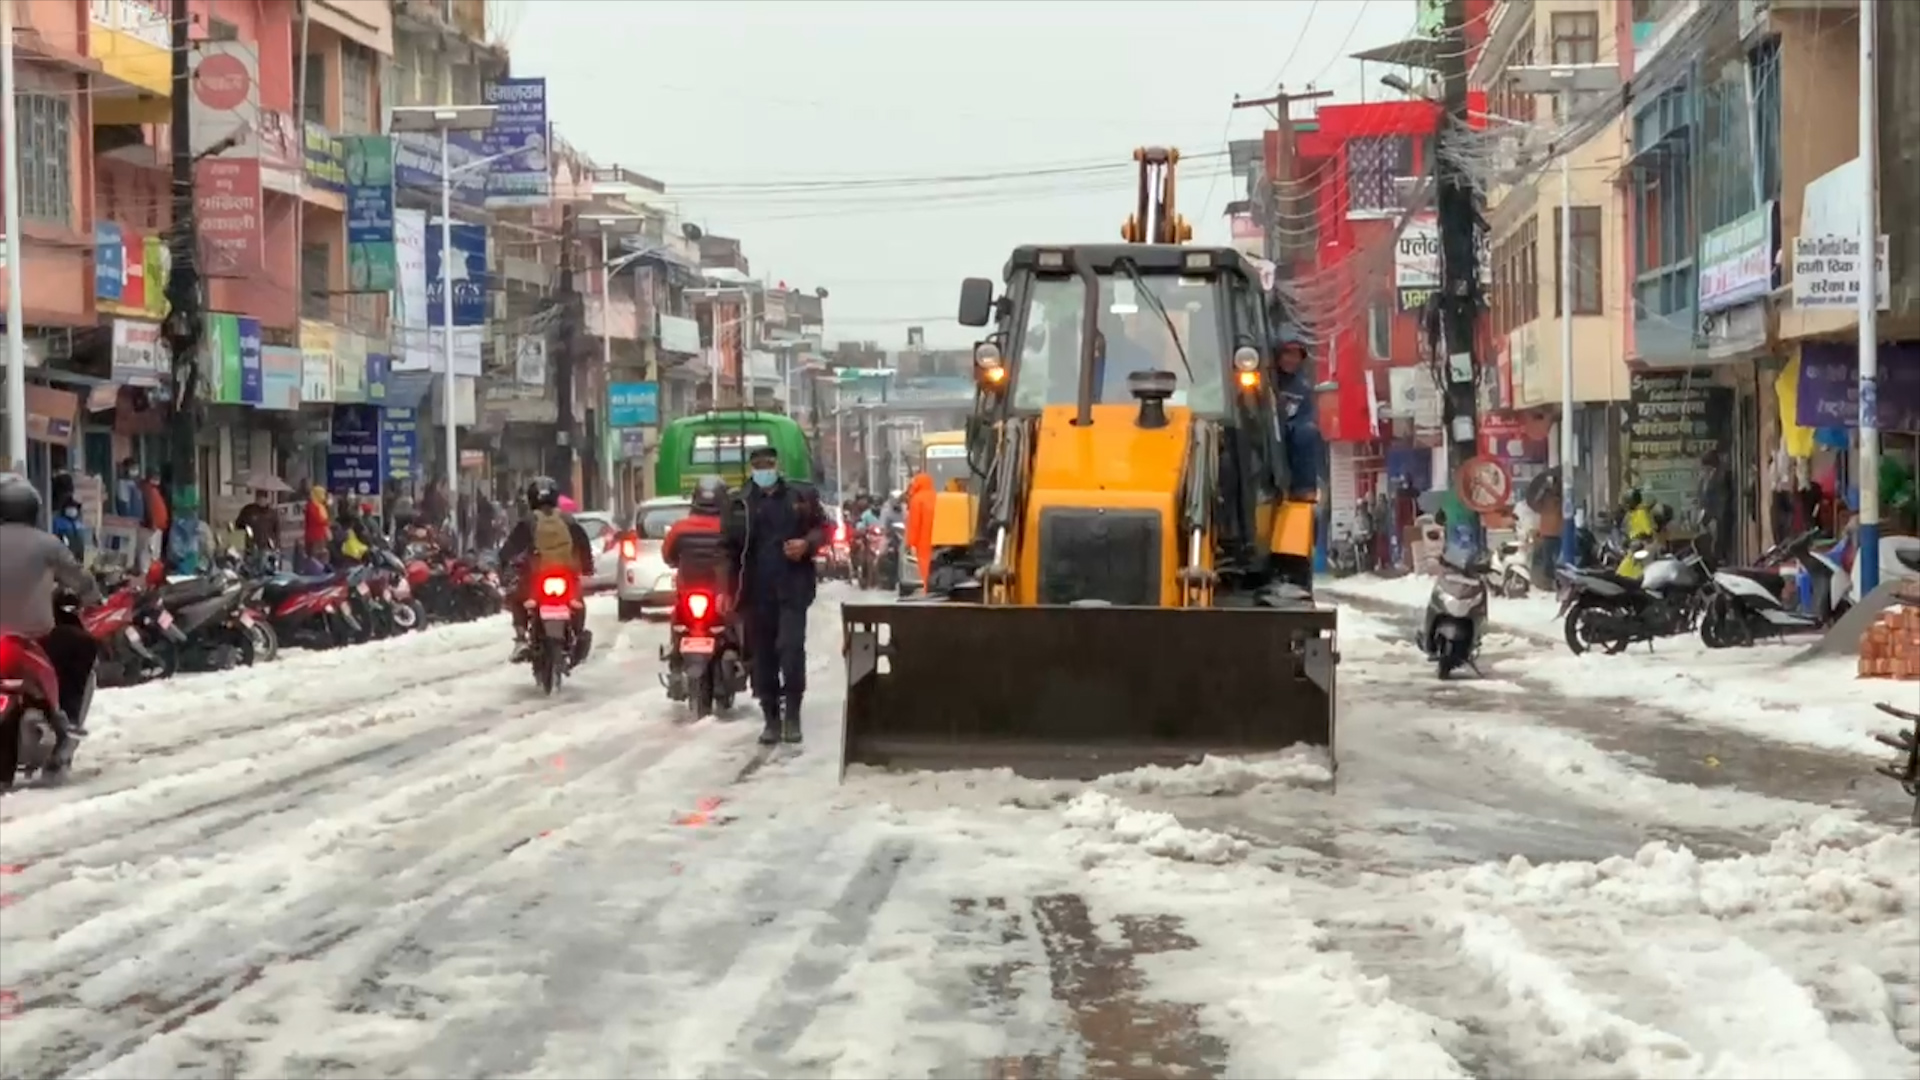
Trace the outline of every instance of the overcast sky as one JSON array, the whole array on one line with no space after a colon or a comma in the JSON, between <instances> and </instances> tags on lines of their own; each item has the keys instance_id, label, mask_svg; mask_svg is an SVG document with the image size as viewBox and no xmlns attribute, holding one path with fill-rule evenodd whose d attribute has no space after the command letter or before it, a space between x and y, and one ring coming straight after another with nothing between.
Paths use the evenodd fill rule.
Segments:
<instances>
[{"instance_id":1,"label":"overcast sky","mask_svg":"<svg viewBox=\"0 0 1920 1080\"><path fill-rule=\"evenodd\" d=\"M791 0L784 2L612 2L608 0L517 0L499 14L516 75L548 77L551 116L562 136L600 163L625 165L664 181L688 217L715 233L740 238L756 275L802 288L828 287L828 336L902 344L908 324L925 324L930 344L966 344L972 335L953 321L960 278L997 275L1011 247L1026 242L1112 240L1131 205L1131 149L1140 144L1174 145L1194 159L1183 167L1179 204L1203 241L1227 242L1223 208L1234 196L1223 153L1229 139L1255 137L1267 122L1262 110L1230 110L1235 93L1252 98L1313 83L1348 101L1391 96L1345 54L1413 35L1413 0L1161 0L976 0L970 3ZM927 178L982 175L993 178L931 184Z\"/></svg>"}]
</instances>

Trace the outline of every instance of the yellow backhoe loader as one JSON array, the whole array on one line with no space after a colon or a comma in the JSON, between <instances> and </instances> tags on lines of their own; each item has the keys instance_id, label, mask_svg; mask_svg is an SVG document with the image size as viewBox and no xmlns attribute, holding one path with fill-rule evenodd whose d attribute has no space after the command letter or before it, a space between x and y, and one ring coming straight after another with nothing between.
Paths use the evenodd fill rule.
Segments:
<instances>
[{"instance_id":1,"label":"yellow backhoe loader","mask_svg":"<svg viewBox=\"0 0 1920 1080\"><path fill-rule=\"evenodd\" d=\"M966 429L971 491L942 491L937 499L926 597L899 603L844 606L847 689L842 765L935 769L1007 767L1027 776L1086 779L1151 763L1181 764L1208 754L1248 754L1304 744L1334 749L1337 611L1316 606L1292 567L1311 555L1313 505L1288 499L1287 417L1268 306L1257 270L1233 249L1189 245L1191 228L1175 211L1176 150L1139 149L1139 200L1117 244L1029 245L1012 252L999 298L987 278L963 282L959 322L992 329L975 348L976 404Z\"/></svg>"}]
</instances>

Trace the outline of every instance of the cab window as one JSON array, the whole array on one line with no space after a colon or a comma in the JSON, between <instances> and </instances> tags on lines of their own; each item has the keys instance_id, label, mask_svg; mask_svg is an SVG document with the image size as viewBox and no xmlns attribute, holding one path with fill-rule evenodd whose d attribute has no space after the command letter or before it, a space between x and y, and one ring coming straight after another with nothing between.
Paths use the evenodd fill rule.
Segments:
<instances>
[{"instance_id":1,"label":"cab window","mask_svg":"<svg viewBox=\"0 0 1920 1080\"><path fill-rule=\"evenodd\" d=\"M1096 404L1124 404L1132 401L1126 377L1133 372L1157 369L1174 373L1177 387L1170 403L1214 414L1224 410L1224 361L1220 345L1219 292L1213 278L1147 273L1142 282L1165 310L1166 319L1129 276L1105 275L1100 279L1098 330ZM1025 410L1076 403L1086 288L1078 278L1035 278L1031 280L1013 393L1013 406Z\"/></svg>"},{"instance_id":2,"label":"cab window","mask_svg":"<svg viewBox=\"0 0 1920 1080\"><path fill-rule=\"evenodd\" d=\"M946 491L951 481L958 480L963 488L970 488L973 477L965 445L932 446L926 450L924 468L932 482L936 492Z\"/></svg>"}]
</instances>

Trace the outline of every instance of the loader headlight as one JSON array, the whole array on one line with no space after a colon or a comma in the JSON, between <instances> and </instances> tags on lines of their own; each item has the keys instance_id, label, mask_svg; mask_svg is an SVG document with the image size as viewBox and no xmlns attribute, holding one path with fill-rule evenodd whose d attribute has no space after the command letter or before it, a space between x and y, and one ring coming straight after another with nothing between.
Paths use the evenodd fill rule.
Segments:
<instances>
[{"instance_id":1,"label":"loader headlight","mask_svg":"<svg viewBox=\"0 0 1920 1080\"><path fill-rule=\"evenodd\" d=\"M1259 365L1259 352L1250 346L1243 345L1236 349L1233 356L1233 361L1236 368L1241 371L1256 371Z\"/></svg>"},{"instance_id":2,"label":"loader headlight","mask_svg":"<svg viewBox=\"0 0 1920 1080\"><path fill-rule=\"evenodd\" d=\"M974 362L977 381L983 388L997 391L1006 385L1007 373L998 347L989 342L983 342L975 346L974 355Z\"/></svg>"}]
</instances>

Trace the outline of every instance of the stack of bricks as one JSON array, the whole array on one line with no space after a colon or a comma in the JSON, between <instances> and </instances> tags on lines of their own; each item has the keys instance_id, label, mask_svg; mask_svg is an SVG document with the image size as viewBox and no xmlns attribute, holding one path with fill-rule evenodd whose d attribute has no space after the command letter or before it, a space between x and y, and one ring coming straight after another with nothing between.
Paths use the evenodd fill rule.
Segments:
<instances>
[{"instance_id":1,"label":"stack of bricks","mask_svg":"<svg viewBox=\"0 0 1920 1080\"><path fill-rule=\"evenodd\" d=\"M1920 680L1920 582L1906 582L1895 592L1895 601L1884 610L1878 620L1867 628L1860 642L1858 671L1861 677L1889 678L1901 680Z\"/></svg>"}]
</instances>

